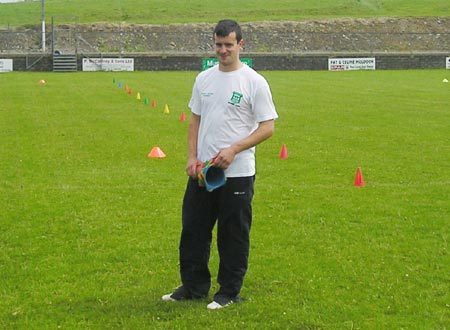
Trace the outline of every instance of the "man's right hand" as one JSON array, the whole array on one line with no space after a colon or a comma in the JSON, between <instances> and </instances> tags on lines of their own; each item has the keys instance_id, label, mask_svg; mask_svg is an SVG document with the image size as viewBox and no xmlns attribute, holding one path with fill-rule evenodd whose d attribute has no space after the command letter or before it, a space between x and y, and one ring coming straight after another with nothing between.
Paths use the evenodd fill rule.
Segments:
<instances>
[{"instance_id":1,"label":"man's right hand","mask_svg":"<svg viewBox=\"0 0 450 330\"><path fill-rule=\"evenodd\" d=\"M201 169L202 164L199 160L195 158L196 159L189 159L186 166L186 174L194 179L198 178L197 177L198 170L197 172L198 167L200 167Z\"/></svg>"}]
</instances>

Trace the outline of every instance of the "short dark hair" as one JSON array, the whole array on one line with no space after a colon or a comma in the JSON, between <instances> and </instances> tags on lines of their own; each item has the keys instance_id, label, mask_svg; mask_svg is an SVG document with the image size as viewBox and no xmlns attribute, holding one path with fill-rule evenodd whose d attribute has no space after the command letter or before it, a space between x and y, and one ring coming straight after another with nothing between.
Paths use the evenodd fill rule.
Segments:
<instances>
[{"instance_id":1,"label":"short dark hair","mask_svg":"<svg viewBox=\"0 0 450 330\"><path fill-rule=\"evenodd\" d=\"M235 32L236 34L236 39L239 43L242 38L242 31L240 26L236 21L228 19L225 19L218 22L214 30L214 36L223 37L227 37L230 33Z\"/></svg>"}]
</instances>

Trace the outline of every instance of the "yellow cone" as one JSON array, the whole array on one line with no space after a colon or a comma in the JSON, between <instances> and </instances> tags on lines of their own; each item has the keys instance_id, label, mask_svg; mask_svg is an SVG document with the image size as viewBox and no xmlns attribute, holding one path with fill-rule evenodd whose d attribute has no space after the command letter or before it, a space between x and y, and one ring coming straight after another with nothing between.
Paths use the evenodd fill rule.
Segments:
<instances>
[{"instance_id":1,"label":"yellow cone","mask_svg":"<svg viewBox=\"0 0 450 330\"><path fill-rule=\"evenodd\" d=\"M164 110L164 114L169 114L170 112L169 108L167 104L165 104Z\"/></svg>"},{"instance_id":2,"label":"yellow cone","mask_svg":"<svg viewBox=\"0 0 450 330\"><path fill-rule=\"evenodd\" d=\"M139 92L138 91L136 98L138 99L136 100L141 100L141 97Z\"/></svg>"}]
</instances>

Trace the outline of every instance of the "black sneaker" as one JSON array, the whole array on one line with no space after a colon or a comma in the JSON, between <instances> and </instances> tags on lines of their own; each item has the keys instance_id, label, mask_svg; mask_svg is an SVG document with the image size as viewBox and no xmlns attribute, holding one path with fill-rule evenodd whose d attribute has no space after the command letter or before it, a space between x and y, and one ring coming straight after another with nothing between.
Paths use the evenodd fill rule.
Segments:
<instances>
[{"instance_id":1,"label":"black sneaker","mask_svg":"<svg viewBox=\"0 0 450 330\"><path fill-rule=\"evenodd\" d=\"M215 295L213 301L209 304L207 305L207 309L211 310L215 310L223 308L231 305L231 304L243 301L244 300L240 297L236 296L237 297L230 297L223 295Z\"/></svg>"},{"instance_id":2,"label":"black sneaker","mask_svg":"<svg viewBox=\"0 0 450 330\"><path fill-rule=\"evenodd\" d=\"M183 286L178 287L173 293L167 294L162 296L162 300L165 301L176 301L191 300L193 299L192 294Z\"/></svg>"}]
</instances>

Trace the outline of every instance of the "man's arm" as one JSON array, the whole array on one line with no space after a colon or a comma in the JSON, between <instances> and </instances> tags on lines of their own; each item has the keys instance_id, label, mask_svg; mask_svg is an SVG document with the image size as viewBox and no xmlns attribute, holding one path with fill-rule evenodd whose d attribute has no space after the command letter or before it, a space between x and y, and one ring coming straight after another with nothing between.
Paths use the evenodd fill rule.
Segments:
<instances>
[{"instance_id":1,"label":"man's arm","mask_svg":"<svg viewBox=\"0 0 450 330\"><path fill-rule=\"evenodd\" d=\"M197 146L198 136L200 121L201 117L193 113L192 113L189 121L188 132L187 143L188 141L188 159L186 167L186 171L187 175L194 178L197 176L196 171L196 167L199 162L197 155Z\"/></svg>"},{"instance_id":2,"label":"man's arm","mask_svg":"<svg viewBox=\"0 0 450 330\"><path fill-rule=\"evenodd\" d=\"M272 136L274 132L275 126L275 120L269 120L260 123L257 129L251 134L247 137L235 143L229 147L220 151L216 157L215 161L215 165L224 169L228 168L234 159L235 155L242 151L246 150L257 145Z\"/></svg>"}]
</instances>

